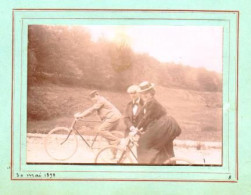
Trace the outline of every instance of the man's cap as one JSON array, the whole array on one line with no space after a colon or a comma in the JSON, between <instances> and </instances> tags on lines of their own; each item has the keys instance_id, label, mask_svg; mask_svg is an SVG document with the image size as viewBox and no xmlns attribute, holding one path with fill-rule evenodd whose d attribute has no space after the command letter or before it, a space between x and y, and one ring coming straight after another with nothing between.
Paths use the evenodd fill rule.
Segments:
<instances>
[{"instance_id":1,"label":"man's cap","mask_svg":"<svg viewBox=\"0 0 251 195\"><path fill-rule=\"evenodd\" d=\"M131 85L129 88L128 86L127 93L132 94L138 92L139 88L139 86L137 85Z\"/></svg>"},{"instance_id":2,"label":"man's cap","mask_svg":"<svg viewBox=\"0 0 251 195\"><path fill-rule=\"evenodd\" d=\"M96 95L98 95L98 91L96 90L94 90L89 93L89 97L92 98Z\"/></svg>"}]
</instances>

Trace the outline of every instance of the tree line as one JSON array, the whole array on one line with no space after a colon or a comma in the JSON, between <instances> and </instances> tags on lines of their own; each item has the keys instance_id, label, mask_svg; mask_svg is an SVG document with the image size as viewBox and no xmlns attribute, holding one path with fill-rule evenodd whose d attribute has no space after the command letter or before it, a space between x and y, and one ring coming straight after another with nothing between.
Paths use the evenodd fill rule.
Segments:
<instances>
[{"instance_id":1,"label":"tree line","mask_svg":"<svg viewBox=\"0 0 251 195\"><path fill-rule=\"evenodd\" d=\"M201 91L222 91L222 75L218 73L201 68L194 68L180 64L171 63L162 63L147 54L141 54L134 52L130 46L125 41L115 42L109 41L102 37L97 41L92 41L90 33L84 27L78 26L65 26L43 25L30 25L28 31L28 87L35 85L39 85L47 83L63 84L73 86L78 86L88 88L108 89L116 91L120 90L124 90L133 83L138 83L144 80L148 80L158 85L169 87L191 89Z\"/></svg>"}]
</instances>

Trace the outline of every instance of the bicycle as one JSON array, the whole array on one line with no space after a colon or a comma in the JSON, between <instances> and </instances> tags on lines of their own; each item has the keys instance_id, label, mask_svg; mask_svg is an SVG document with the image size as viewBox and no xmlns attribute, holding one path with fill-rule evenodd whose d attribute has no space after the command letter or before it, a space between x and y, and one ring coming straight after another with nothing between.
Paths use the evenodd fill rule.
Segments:
<instances>
[{"instance_id":1,"label":"bicycle","mask_svg":"<svg viewBox=\"0 0 251 195\"><path fill-rule=\"evenodd\" d=\"M44 140L44 147L46 152L52 159L60 161L64 161L69 159L76 153L78 146L78 136L80 136L81 140L87 145L90 150L94 151L94 149L100 149L105 142L110 143L101 135L99 135L99 131L96 131L87 126L81 126L81 130L76 128L76 124L78 121L91 122L101 122L99 121L90 121L84 120L81 118L75 118L74 116L74 119L69 128L67 127L55 127L54 129L50 130ZM94 138L90 144L89 144L87 139L86 139L81 135L80 130L87 134L94 134ZM121 132L119 131L111 131L111 133L115 136L119 138L121 138L125 135ZM102 145L98 147L97 143Z\"/></svg>"},{"instance_id":2,"label":"bicycle","mask_svg":"<svg viewBox=\"0 0 251 195\"><path fill-rule=\"evenodd\" d=\"M105 163L120 164L125 163L129 164L133 163L136 164L138 163L136 154L134 153L132 148L135 146L138 147L136 135L143 134L142 130L138 130L138 132L136 133L129 134L127 138L126 137L124 143L119 146L108 146L101 149L97 154L95 158L95 163ZM168 159L162 164L167 164L172 165L176 164L189 165L195 164L190 160L185 158L179 157L172 157Z\"/></svg>"}]
</instances>

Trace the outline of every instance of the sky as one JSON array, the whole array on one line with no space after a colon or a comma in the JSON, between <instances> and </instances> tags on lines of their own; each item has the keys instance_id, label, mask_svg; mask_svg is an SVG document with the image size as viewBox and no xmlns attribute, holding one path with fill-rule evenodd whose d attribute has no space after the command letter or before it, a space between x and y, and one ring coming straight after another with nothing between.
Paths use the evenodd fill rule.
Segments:
<instances>
[{"instance_id":1,"label":"sky","mask_svg":"<svg viewBox=\"0 0 251 195\"><path fill-rule=\"evenodd\" d=\"M146 53L155 58L161 62L170 62L187 66L198 67L203 67L207 69L221 73L222 71L222 52L223 28L218 26L169 26L165 25L159 26L144 26L140 25L134 26L120 26L90 25L88 26L84 26L91 34L93 41L97 41L99 38L103 37L108 40L118 42L123 41L130 45L133 50L138 53Z\"/></svg>"}]
</instances>

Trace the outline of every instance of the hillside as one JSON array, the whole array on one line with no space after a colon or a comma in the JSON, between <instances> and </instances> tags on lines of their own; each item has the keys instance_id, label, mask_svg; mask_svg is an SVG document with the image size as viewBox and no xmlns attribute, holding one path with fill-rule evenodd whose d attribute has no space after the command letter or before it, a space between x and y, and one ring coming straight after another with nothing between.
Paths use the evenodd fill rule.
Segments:
<instances>
[{"instance_id":1,"label":"hillside","mask_svg":"<svg viewBox=\"0 0 251 195\"><path fill-rule=\"evenodd\" d=\"M36 25L29 25L28 60L28 87L44 84L51 83L59 85L66 84L73 87L96 88L106 90L121 91L125 91L127 87L133 83L138 83L145 80L153 82L157 85L168 87L194 90L201 91L213 91L222 92L222 74L202 68L203 61L200 68L196 68L182 64L176 64L172 62L167 62L163 63L146 53L138 53L133 50L130 45L123 40L119 42L114 42L103 38L96 42L92 41L90 32L82 26L70 26ZM195 53L193 58L198 58Z\"/></svg>"},{"instance_id":2,"label":"hillside","mask_svg":"<svg viewBox=\"0 0 251 195\"><path fill-rule=\"evenodd\" d=\"M178 139L202 141L221 141L222 137L222 108L221 110L222 94L219 92L206 92L162 87L156 87L156 97L165 107L169 113L175 117L182 127L183 131ZM47 85L34 86L30 87L28 93L28 132L39 133L46 133L55 126L69 126L73 118L73 114L83 110L91 106L91 102L86 98L91 89L88 89L80 87L70 87L51 84L45 84ZM103 95L119 108L122 113L129 99L128 95L124 92L115 92L102 90L101 93ZM119 128L123 129L122 123ZM95 116L91 119L97 119Z\"/></svg>"}]
</instances>

